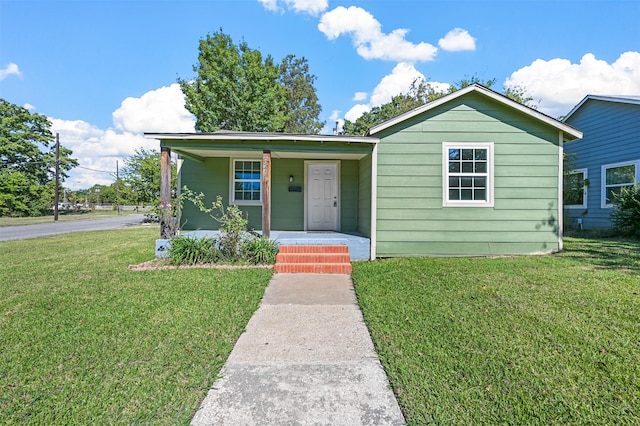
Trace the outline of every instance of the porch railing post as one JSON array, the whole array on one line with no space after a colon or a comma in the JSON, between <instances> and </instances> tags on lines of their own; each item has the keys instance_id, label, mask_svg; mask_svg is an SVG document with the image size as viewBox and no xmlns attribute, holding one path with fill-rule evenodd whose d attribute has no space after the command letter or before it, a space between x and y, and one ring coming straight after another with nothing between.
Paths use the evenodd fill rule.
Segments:
<instances>
[{"instance_id":1,"label":"porch railing post","mask_svg":"<svg viewBox=\"0 0 640 426\"><path fill-rule=\"evenodd\" d=\"M171 206L171 149L166 147L161 147L160 170L160 203L159 207L160 213L160 239L168 239L174 236L174 228L172 211Z\"/></svg>"},{"instance_id":2,"label":"porch railing post","mask_svg":"<svg viewBox=\"0 0 640 426\"><path fill-rule=\"evenodd\" d=\"M268 239L270 238L270 224L271 210L270 206L271 166L271 152L264 149L262 159L262 236Z\"/></svg>"}]
</instances>

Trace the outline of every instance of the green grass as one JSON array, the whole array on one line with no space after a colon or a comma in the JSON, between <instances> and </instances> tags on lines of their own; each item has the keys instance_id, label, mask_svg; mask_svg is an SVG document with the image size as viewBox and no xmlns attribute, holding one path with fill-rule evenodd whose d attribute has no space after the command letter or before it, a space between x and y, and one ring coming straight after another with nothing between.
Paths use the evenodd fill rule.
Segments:
<instances>
[{"instance_id":1,"label":"green grass","mask_svg":"<svg viewBox=\"0 0 640 426\"><path fill-rule=\"evenodd\" d=\"M187 424L197 409L250 317L258 305L271 274L268 269L232 270L193 269L135 272L126 270L128 265L152 259L157 227L140 227L116 231L80 233L22 241L0 242L0 424Z\"/></svg>"},{"instance_id":2,"label":"green grass","mask_svg":"<svg viewBox=\"0 0 640 426\"><path fill-rule=\"evenodd\" d=\"M376 347L409 425L444 424L468 425L491 424L640 424L640 242L589 240L567 238L565 252L552 256L489 258L432 258L398 259L354 264L353 278L359 302Z\"/></svg>"}]
</instances>

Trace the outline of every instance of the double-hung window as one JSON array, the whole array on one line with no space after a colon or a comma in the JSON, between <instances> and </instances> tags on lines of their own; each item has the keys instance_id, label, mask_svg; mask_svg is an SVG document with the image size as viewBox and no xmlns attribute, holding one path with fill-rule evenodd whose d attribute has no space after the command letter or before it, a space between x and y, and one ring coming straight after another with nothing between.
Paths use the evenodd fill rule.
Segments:
<instances>
[{"instance_id":1,"label":"double-hung window","mask_svg":"<svg viewBox=\"0 0 640 426\"><path fill-rule=\"evenodd\" d=\"M493 143L453 143L445 142L443 146L443 206L454 207L493 207L494 203L493 192Z\"/></svg>"},{"instance_id":2,"label":"double-hung window","mask_svg":"<svg viewBox=\"0 0 640 426\"><path fill-rule=\"evenodd\" d=\"M563 192L564 206L569 209L586 208L587 204L587 168L582 169L578 169L570 171L564 178L564 185Z\"/></svg>"},{"instance_id":3,"label":"double-hung window","mask_svg":"<svg viewBox=\"0 0 640 426\"><path fill-rule=\"evenodd\" d=\"M233 203L261 203L261 161L257 160L233 160L232 179L232 199Z\"/></svg>"},{"instance_id":4,"label":"double-hung window","mask_svg":"<svg viewBox=\"0 0 640 426\"><path fill-rule=\"evenodd\" d=\"M640 173L640 159L636 161L606 165L602 166L602 171L601 180L602 184L601 191L602 195L601 206L603 208L613 207L616 195L625 187L633 186L638 180L638 176Z\"/></svg>"}]
</instances>

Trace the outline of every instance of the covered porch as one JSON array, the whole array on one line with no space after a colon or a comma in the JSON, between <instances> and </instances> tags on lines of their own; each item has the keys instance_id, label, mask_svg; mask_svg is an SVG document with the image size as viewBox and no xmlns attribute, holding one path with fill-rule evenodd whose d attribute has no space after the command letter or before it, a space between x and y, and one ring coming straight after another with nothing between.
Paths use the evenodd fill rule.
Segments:
<instances>
[{"instance_id":1,"label":"covered porch","mask_svg":"<svg viewBox=\"0 0 640 426\"><path fill-rule=\"evenodd\" d=\"M352 260L363 260L375 258L375 179L377 138L331 135L297 135L219 131L205 134L144 134L161 141L161 201L166 204L170 203L170 156L172 152L178 155L178 191L185 186L195 193L204 193L206 206L220 195L224 205L236 205L248 216L250 229L259 232L282 245L348 245ZM200 233L216 232L217 223L186 201L179 218L181 232ZM161 238L170 238L163 223L172 218L161 218Z\"/></svg>"}]
</instances>

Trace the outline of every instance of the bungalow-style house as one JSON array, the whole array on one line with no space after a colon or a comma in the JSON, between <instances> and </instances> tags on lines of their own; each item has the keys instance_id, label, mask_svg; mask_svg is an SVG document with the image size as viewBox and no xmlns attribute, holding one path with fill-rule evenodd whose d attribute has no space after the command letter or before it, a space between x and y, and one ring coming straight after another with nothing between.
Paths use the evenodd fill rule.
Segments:
<instances>
[{"instance_id":1,"label":"bungalow-style house","mask_svg":"<svg viewBox=\"0 0 640 426\"><path fill-rule=\"evenodd\" d=\"M568 143L565 148L570 163L571 171L567 179L567 186L583 187L583 191L573 191L565 196L565 214L570 226L585 229L605 229L611 227L610 215L614 208L613 197L624 187L640 181L640 96L604 96L588 95L570 111L563 121L584 131L584 138L578 143Z\"/></svg>"},{"instance_id":2,"label":"bungalow-style house","mask_svg":"<svg viewBox=\"0 0 640 426\"><path fill-rule=\"evenodd\" d=\"M563 143L582 137L582 133L574 128L479 85L471 85L374 127L365 136L276 134L219 131L212 133L171 134L146 133L147 137L159 139L166 171L170 151L179 154L179 187L186 186L197 193L204 192L211 201L220 194L225 204L236 204L248 213L249 226L279 240L336 238L343 236L366 240L366 254L355 255L349 242L352 259L405 256L458 256L545 253L562 249L562 185ZM186 202L181 217L182 230L215 230L216 223Z\"/></svg>"}]
</instances>

